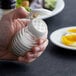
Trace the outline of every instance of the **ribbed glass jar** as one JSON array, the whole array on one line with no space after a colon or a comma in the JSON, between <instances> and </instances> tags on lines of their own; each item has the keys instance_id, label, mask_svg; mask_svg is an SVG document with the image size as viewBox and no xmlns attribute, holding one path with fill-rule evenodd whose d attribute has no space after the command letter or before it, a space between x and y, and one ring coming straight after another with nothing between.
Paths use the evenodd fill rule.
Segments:
<instances>
[{"instance_id":1,"label":"ribbed glass jar","mask_svg":"<svg viewBox=\"0 0 76 76\"><path fill-rule=\"evenodd\" d=\"M36 45L36 40L41 37L45 35L47 33L48 29L47 28L47 24L41 19L35 18L37 19L33 19L27 26L27 27L24 28L18 32L17 33L14 38L12 42L12 50L16 55L21 56L19 55L24 55L26 51L29 51L32 47Z\"/></svg>"}]
</instances>

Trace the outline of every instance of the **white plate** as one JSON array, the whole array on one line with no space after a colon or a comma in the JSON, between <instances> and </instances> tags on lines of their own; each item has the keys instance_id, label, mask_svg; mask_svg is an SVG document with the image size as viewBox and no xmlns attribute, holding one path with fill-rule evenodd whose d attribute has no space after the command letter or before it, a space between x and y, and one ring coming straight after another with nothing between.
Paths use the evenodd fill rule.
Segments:
<instances>
[{"instance_id":1,"label":"white plate","mask_svg":"<svg viewBox=\"0 0 76 76\"><path fill-rule=\"evenodd\" d=\"M59 29L51 33L50 38L51 42L56 45L63 48L72 50L76 50L76 47L68 46L67 46L62 43L61 44L61 39L62 35L64 35L66 33L67 29L72 28L76 28L76 27L66 27Z\"/></svg>"},{"instance_id":2,"label":"white plate","mask_svg":"<svg viewBox=\"0 0 76 76\"><path fill-rule=\"evenodd\" d=\"M45 19L56 15L61 12L64 8L65 5L64 0L57 0L56 8L52 11L51 11L47 9L41 9L43 8L39 9L32 9L33 12L38 12L39 14L38 18L40 18Z\"/></svg>"}]
</instances>

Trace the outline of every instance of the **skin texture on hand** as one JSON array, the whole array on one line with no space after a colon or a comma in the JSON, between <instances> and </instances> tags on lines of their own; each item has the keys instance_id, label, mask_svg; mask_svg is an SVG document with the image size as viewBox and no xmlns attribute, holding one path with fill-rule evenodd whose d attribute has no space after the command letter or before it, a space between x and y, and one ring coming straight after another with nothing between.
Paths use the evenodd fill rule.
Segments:
<instances>
[{"instance_id":1,"label":"skin texture on hand","mask_svg":"<svg viewBox=\"0 0 76 76\"><path fill-rule=\"evenodd\" d=\"M29 13L22 7L18 8L8 14L3 16L0 22L0 59L9 60L13 60L21 62L28 62L26 63L34 61L36 59L43 53L46 48L48 44L47 33L46 34L44 37L37 40L37 45L35 46L30 50L28 51L30 52L26 52L24 56L19 56L19 57L13 54L13 53L10 48L11 48L11 43L13 38L16 33L17 32L21 29L27 26L27 25L30 21L26 19L23 18L26 18Z\"/></svg>"}]
</instances>

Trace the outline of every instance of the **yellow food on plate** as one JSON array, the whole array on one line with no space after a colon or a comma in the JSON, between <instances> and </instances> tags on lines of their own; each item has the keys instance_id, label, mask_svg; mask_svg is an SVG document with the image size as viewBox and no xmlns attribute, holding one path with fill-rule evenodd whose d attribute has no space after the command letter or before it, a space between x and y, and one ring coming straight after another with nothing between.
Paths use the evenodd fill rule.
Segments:
<instances>
[{"instance_id":1,"label":"yellow food on plate","mask_svg":"<svg viewBox=\"0 0 76 76\"><path fill-rule=\"evenodd\" d=\"M68 29L68 32L72 33L76 33L76 28L70 28L72 29Z\"/></svg>"},{"instance_id":2,"label":"yellow food on plate","mask_svg":"<svg viewBox=\"0 0 76 76\"><path fill-rule=\"evenodd\" d=\"M67 28L67 33L61 37L61 42L66 45L76 47L76 28L69 28L68 30Z\"/></svg>"},{"instance_id":3,"label":"yellow food on plate","mask_svg":"<svg viewBox=\"0 0 76 76\"><path fill-rule=\"evenodd\" d=\"M72 46L76 47L76 34L68 34L61 37L61 42L66 45L71 46Z\"/></svg>"},{"instance_id":4,"label":"yellow food on plate","mask_svg":"<svg viewBox=\"0 0 76 76\"><path fill-rule=\"evenodd\" d=\"M21 6L23 6L29 13L31 11L30 7L30 3L29 0L17 0L16 5L17 8Z\"/></svg>"},{"instance_id":5,"label":"yellow food on plate","mask_svg":"<svg viewBox=\"0 0 76 76\"><path fill-rule=\"evenodd\" d=\"M27 1L22 1L21 5L24 7L29 7L29 1L25 0Z\"/></svg>"}]
</instances>

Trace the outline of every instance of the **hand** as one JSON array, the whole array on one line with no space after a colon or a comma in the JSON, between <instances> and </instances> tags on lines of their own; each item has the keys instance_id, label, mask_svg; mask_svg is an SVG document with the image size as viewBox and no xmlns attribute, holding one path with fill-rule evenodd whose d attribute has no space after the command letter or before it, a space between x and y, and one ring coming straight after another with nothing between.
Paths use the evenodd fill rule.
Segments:
<instances>
[{"instance_id":1,"label":"hand","mask_svg":"<svg viewBox=\"0 0 76 76\"><path fill-rule=\"evenodd\" d=\"M10 44L11 46L11 42L13 38L17 31L18 31L26 26L28 25L26 24L30 21L26 19L23 19L29 14L23 7L19 7L21 8L18 8L8 14L3 16L0 22L0 59L9 60L14 60L22 62L32 62L33 61L43 53L45 49L48 44L48 41L46 37L47 35L46 33L45 37L38 40L37 41L37 46L33 47L29 52L26 52L24 56L19 56L19 57L14 54L13 53L10 48L11 48Z\"/></svg>"}]
</instances>

